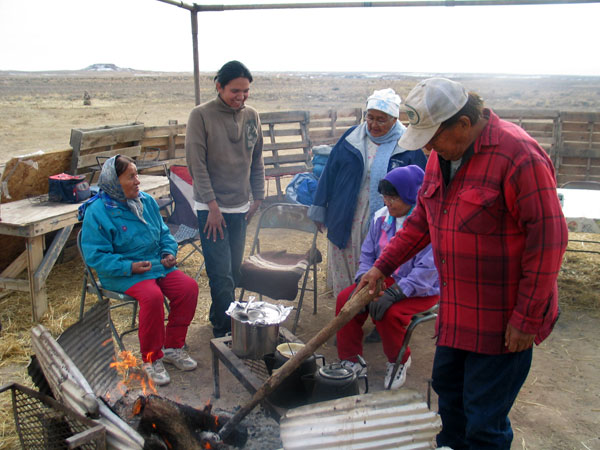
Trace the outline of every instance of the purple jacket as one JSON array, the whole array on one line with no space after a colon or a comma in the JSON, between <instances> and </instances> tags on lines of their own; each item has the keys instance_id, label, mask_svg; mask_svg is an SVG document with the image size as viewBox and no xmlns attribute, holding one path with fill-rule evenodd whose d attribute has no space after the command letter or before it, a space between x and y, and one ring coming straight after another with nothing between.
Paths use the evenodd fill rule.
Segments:
<instances>
[{"instance_id":1,"label":"purple jacket","mask_svg":"<svg viewBox=\"0 0 600 450\"><path fill-rule=\"evenodd\" d=\"M430 244L413 257L396 269L392 275L395 281L407 297L423 297L435 295L439 295L439 281L437 269L434 264L433 254ZM401 227L404 220L407 216L397 219L389 215L387 207L383 207L376 212L368 233L362 245L359 266L356 277L361 276L371 268L385 246Z\"/></svg>"}]
</instances>

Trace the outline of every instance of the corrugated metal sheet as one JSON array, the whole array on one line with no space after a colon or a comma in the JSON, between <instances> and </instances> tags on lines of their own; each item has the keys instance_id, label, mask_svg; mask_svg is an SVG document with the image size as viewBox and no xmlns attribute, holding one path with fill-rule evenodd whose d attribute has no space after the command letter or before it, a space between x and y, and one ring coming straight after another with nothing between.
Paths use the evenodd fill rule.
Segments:
<instances>
[{"instance_id":1,"label":"corrugated metal sheet","mask_svg":"<svg viewBox=\"0 0 600 450\"><path fill-rule=\"evenodd\" d=\"M441 421L438 414L429 410L421 394L408 388L392 391L383 391L338 399L288 410L280 422L280 434L285 450L336 449L427 449L432 448L432 440L441 428Z\"/></svg>"},{"instance_id":2,"label":"corrugated metal sheet","mask_svg":"<svg viewBox=\"0 0 600 450\"><path fill-rule=\"evenodd\" d=\"M98 302L84 314L83 318L66 329L57 340L59 344L71 359L88 382L96 395L107 399L106 393L110 393L110 403L114 404L121 396L116 388L119 380L118 372L109 365L115 360L115 351L111 331L108 323L109 303L106 299Z\"/></svg>"}]
</instances>

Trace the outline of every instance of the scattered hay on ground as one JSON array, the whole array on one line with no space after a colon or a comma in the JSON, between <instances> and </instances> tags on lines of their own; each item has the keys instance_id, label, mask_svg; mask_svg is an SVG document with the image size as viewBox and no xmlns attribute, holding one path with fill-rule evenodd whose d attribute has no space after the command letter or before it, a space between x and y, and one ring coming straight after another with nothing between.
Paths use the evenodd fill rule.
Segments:
<instances>
[{"instance_id":1,"label":"scattered hay on ground","mask_svg":"<svg viewBox=\"0 0 600 450\"><path fill-rule=\"evenodd\" d=\"M558 281L559 287L559 299L561 308L588 312L595 316L600 316L600 277L598 277L598 268L600 264L600 235L585 233L569 233L569 245L563 261Z\"/></svg>"}]
</instances>

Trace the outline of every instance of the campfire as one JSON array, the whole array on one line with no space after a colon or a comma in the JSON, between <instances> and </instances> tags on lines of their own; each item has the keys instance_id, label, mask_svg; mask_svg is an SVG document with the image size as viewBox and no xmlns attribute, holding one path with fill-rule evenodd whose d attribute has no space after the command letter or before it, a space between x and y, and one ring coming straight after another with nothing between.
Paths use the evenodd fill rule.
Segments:
<instances>
[{"instance_id":1,"label":"campfire","mask_svg":"<svg viewBox=\"0 0 600 450\"><path fill-rule=\"evenodd\" d=\"M32 329L32 343L39 366L36 375L37 379L45 379L56 399L64 405L82 415L92 418L106 428L108 448L149 449L221 449L244 446L248 437L247 428L237 425L231 434L222 439L217 433L229 420L228 415L216 415L212 413L212 406L209 402L200 410L160 396L152 383L141 368L141 362L130 352L121 352L115 357L107 321L107 305L99 305L96 309L65 331L57 342L41 324Z\"/></svg>"},{"instance_id":2,"label":"campfire","mask_svg":"<svg viewBox=\"0 0 600 450\"><path fill-rule=\"evenodd\" d=\"M113 407L126 422L140 433L144 439L146 449L225 449L229 446L242 447L247 442L247 429L238 426L231 435L222 442L217 433L228 420L228 416L212 414L212 406L209 401L201 410L159 396L152 380L148 378L141 368L141 362L130 351L121 351L110 365L121 376L117 386L123 395Z\"/></svg>"}]
</instances>

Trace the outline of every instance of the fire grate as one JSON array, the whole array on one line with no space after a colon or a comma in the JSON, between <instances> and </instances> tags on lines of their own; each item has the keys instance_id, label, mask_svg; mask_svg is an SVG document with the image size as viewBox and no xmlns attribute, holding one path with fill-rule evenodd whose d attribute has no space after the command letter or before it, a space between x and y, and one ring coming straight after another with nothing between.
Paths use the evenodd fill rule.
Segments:
<instances>
[{"instance_id":1,"label":"fire grate","mask_svg":"<svg viewBox=\"0 0 600 450\"><path fill-rule=\"evenodd\" d=\"M219 361L225 366L246 389L249 393L254 394L262 385L269 376L266 365L262 360L243 359L236 356L232 350L232 336L225 336L225 337L211 339L210 344L212 355L213 383L214 383L214 395L217 400L220 396ZM279 332L279 343L292 342L302 343L297 337L284 327L280 327ZM262 403L276 420L283 414L284 409L274 406L266 398Z\"/></svg>"},{"instance_id":2,"label":"fire grate","mask_svg":"<svg viewBox=\"0 0 600 450\"><path fill-rule=\"evenodd\" d=\"M0 393L10 389L12 397L14 419L18 435L23 449L86 449L106 449L105 427L67 408L52 398L18 384L13 383L0 388Z\"/></svg>"}]
</instances>

